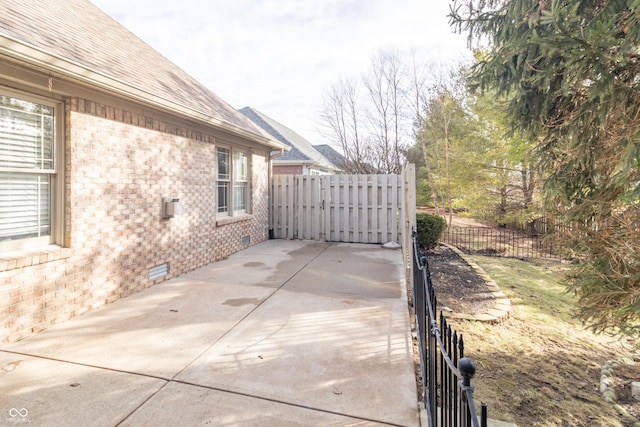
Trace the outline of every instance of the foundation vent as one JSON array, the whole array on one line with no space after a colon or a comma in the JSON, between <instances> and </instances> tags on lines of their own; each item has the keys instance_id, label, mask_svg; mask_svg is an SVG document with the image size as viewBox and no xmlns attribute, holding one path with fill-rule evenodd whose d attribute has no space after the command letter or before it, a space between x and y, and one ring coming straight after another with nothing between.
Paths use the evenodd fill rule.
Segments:
<instances>
[{"instance_id":1,"label":"foundation vent","mask_svg":"<svg viewBox=\"0 0 640 427\"><path fill-rule=\"evenodd\" d=\"M150 268L149 271L149 281L154 281L163 277L167 276L169 272L169 265L168 263L164 263Z\"/></svg>"},{"instance_id":2,"label":"foundation vent","mask_svg":"<svg viewBox=\"0 0 640 427\"><path fill-rule=\"evenodd\" d=\"M244 246L246 246L250 244L250 236L244 236L243 238L242 236L241 244Z\"/></svg>"}]
</instances>

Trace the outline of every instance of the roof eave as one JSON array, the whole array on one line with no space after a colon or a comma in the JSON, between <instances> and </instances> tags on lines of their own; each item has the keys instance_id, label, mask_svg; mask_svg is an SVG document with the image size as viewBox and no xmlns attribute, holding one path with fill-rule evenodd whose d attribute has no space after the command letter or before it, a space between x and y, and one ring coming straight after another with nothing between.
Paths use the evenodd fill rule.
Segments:
<instances>
[{"instance_id":1,"label":"roof eave","mask_svg":"<svg viewBox=\"0 0 640 427\"><path fill-rule=\"evenodd\" d=\"M274 149L288 151L289 147L278 141L259 135L165 98L153 94L145 90L86 67L77 63L49 53L4 35L0 35L0 54L13 59L24 65L29 65L64 78L68 78L123 98L133 100L169 113L184 117L269 147Z\"/></svg>"},{"instance_id":2,"label":"roof eave","mask_svg":"<svg viewBox=\"0 0 640 427\"><path fill-rule=\"evenodd\" d=\"M277 163L285 165L314 165L315 163L311 161L305 160L289 160L277 159Z\"/></svg>"},{"instance_id":3,"label":"roof eave","mask_svg":"<svg viewBox=\"0 0 640 427\"><path fill-rule=\"evenodd\" d=\"M318 163L317 162L301 160L289 160L275 159L274 162L280 165L299 165L310 166L319 168L327 170L338 171L339 169L333 166L329 166Z\"/></svg>"}]
</instances>

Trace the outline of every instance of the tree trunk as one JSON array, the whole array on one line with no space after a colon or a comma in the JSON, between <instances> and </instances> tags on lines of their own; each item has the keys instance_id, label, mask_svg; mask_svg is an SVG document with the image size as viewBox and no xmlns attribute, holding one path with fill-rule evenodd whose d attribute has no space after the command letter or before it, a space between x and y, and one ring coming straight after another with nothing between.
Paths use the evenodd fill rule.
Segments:
<instances>
[{"instance_id":1,"label":"tree trunk","mask_svg":"<svg viewBox=\"0 0 640 427\"><path fill-rule=\"evenodd\" d=\"M426 142L422 136L423 155L428 179L431 192L431 197L433 201L434 206L436 215L440 215L436 189L434 181L432 172L430 166L429 158L427 150L427 146Z\"/></svg>"},{"instance_id":2,"label":"tree trunk","mask_svg":"<svg viewBox=\"0 0 640 427\"><path fill-rule=\"evenodd\" d=\"M451 186L450 179L449 150L449 133L448 135L449 127L449 123L445 118L444 129L445 155L445 166L446 182L447 194L449 213L449 227L452 223L453 212L452 203Z\"/></svg>"}]
</instances>

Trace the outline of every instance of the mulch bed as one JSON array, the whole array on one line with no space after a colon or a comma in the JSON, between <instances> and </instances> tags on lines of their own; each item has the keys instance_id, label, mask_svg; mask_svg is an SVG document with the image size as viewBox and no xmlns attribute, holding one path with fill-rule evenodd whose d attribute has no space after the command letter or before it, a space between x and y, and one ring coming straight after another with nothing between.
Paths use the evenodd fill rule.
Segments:
<instances>
[{"instance_id":1,"label":"mulch bed","mask_svg":"<svg viewBox=\"0 0 640 427\"><path fill-rule=\"evenodd\" d=\"M427 259L438 304L438 310L467 314L478 314L485 313L494 306L494 299L485 282L457 253L445 246L440 245L433 249L426 252Z\"/></svg>"}]
</instances>

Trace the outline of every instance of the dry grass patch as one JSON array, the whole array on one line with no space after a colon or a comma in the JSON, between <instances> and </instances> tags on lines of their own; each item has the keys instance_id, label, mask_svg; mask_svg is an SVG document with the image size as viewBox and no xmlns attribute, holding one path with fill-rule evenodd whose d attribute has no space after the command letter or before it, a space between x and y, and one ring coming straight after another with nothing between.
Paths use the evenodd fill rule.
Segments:
<instances>
[{"instance_id":1,"label":"dry grass patch","mask_svg":"<svg viewBox=\"0 0 640 427\"><path fill-rule=\"evenodd\" d=\"M465 354L477 363L477 374L474 380L476 400L488 403L490 418L513 422L520 426L628 426L612 405L604 401L599 391L600 371L603 364L612 359L634 356L630 339L621 339L606 335L595 335L572 316L576 301L572 295L566 293L561 281L563 264L549 262L526 262L514 259L471 256L469 258L485 269L512 301L513 309L510 318L497 325L474 322L458 322L451 325L464 335ZM630 363L630 369L640 369L639 363Z\"/></svg>"}]
</instances>

